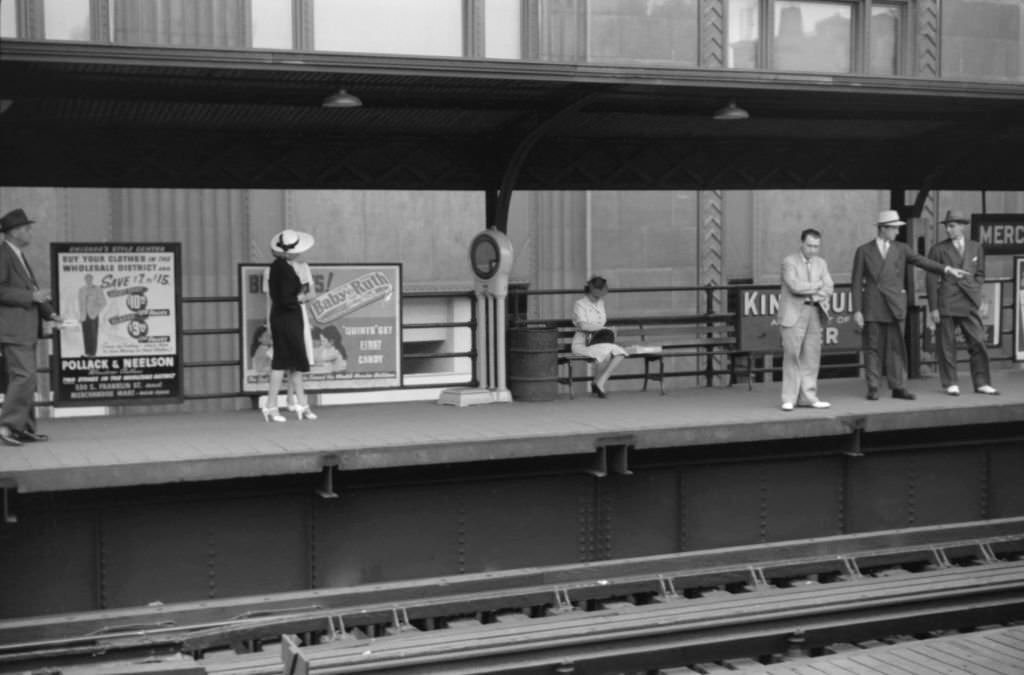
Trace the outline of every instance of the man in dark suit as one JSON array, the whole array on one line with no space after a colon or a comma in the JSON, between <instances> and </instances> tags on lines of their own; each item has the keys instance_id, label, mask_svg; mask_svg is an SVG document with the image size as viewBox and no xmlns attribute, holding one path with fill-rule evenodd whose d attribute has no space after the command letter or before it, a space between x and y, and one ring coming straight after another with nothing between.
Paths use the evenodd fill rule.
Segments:
<instances>
[{"instance_id":1,"label":"man in dark suit","mask_svg":"<svg viewBox=\"0 0 1024 675\"><path fill-rule=\"evenodd\" d=\"M961 279L927 277L927 292L931 318L936 326L936 353L941 383L947 394L956 396L960 394L957 372L955 330L959 327L965 339L970 357L970 369L975 392L994 395L999 393L990 383L989 359L985 345L985 332L981 317L982 291L985 278L984 252L979 242L968 240L964 235L970 221L962 212L950 210L942 221L949 238L936 244L929 253L929 258L941 264L960 267L968 273Z\"/></svg>"},{"instance_id":2,"label":"man in dark suit","mask_svg":"<svg viewBox=\"0 0 1024 675\"><path fill-rule=\"evenodd\" d=\"M19 446L28 441L44 441L48 438L34 429L32 414L37 381L36 348L42 318L55 321L59 320L51 304L50 289L39 287L31 268L24 256L24 249L31 243L31 222L22 209L14 209L0 218L0 231L4 239L0 244L0 342L7 379L7 385L0 415L0 445Z\"/></svg>"},{"instance_id":3,"label":"man in dark suit","mask_svg":"<svg viewBox=\"0 0 1024 675\"><path fill-rule=\"evenodd\" d=\"M895 240L900 228L905 224L894 209L880 212L877 224L877 237L856 249L851 277L853 318L858 328L862 330L862 343L868 400L877 400L884 358L885 373L894 398L913 400L916 396L906 389L906 356L902 325L906 317L908 301L906 288L907 268L908 263L935 274L951 274L959 278L967 275L962 269L938 263L913 251L907 244Z\"/></svg>"}]
</instances>

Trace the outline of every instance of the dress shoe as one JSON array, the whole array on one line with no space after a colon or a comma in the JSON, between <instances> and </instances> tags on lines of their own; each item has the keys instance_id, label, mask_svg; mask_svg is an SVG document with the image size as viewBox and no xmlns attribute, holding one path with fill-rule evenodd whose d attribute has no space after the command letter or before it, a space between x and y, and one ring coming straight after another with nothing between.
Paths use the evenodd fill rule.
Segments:
<instances>
[{"instance_id":1,"label":"dress shoe","mask_svg":"<svg viewBox=\"0 0 1024 675\"><path fill-rule=\"evenodd\" d=\"M21 441L40 442L49 440L48 435L36 432L32 430L26 429L24 430L12 432L15 438Z\"/></svg>"},{"instance_id":2,"label":"dress shoe","mask_svg":"<svg viewBox=\"0 0 1024 675\"><path fill-rule=\"evenodd\" d=\"M309 405L296 405L289 408L291 410L295 413L297 418L299 421L306 420L316 421L319 417L313 412L311 410Z\"/></svg>"},{"instance_id":3,"label":"dress shoe","mask_svg":"<svg viewBox=\"0 0 1024 675\"><path fill-rule=\"evenodd\" d=\"M948 395L953 396L959 396L961 392L958 385L949 385L945 390Z\"/></svg>"},{"instance_id":4,"label":"dress shoe","mask_svg":"<svg viewBox=\"0 0 1024 675\"><path fill-rule=\"evenodd\" d=\"M825 409L831 407L831 403L824 401L819 400L812 403L810 407L817 409Z\"/></svg>"},{"instance_id":5,"label":"dress shoe","mask_svg":"<svg viewBox=\"0 0 1024 675\"><path fill-rule=\"evenodd\" d=\"M983 385L976 388L976 392L981 394L992 395L998 395L999 391L990 385Z\"/></svg>"},{"instance_id":6,"label":"dress shoe","mask_svg":"<svg viewBox=\"0 0 1024 675\"><path fill-rule=\"evenodd\" d=\"M788 412L793 410L795 405L791 402L785 402L781 404L781 409Z\"/></svg>"},{"instance_id":7,"label":"dress shoe","mask_svg":"<svg viewBox=\"0 0 1024 675\"><path fill-rule=\"evenodd\" d=\"M595 383L592 383L591 386L592 392L597 396L602 399L607 398L606 392L599 386Z\"/></svg>"},{"instance_id":8,"label":"dress shoe","mask_svg":"<svg viewBox=\"0 0 1024 675\"><path fill-rule=\"evenodd\" d=\"M867 400L874 401L878 400L879 396L877 389L869 389L866 396Z\"/></svg>"},{"instance_id":9,"label":"dress shoe","mask_svg":"<svg viewBox=\"0 0 1024 675\"><path fill-rule=\"evenodd\" d=\"M905 389L894 389L892 392L892 397L901 399L910 400L916 400L916 395L909 391Z\"/></svg>"},{"instance_id":10,"label":"dress shoe","mask_svg":"<svg viewBox=\"0 0 1024 675\"><path fill-rule=\"evenodd\" d=\"M286 418L280 414L279 410L276 406L272 408L261 408L262 414L266 422L281 423L285 422Z\"/></svg>"},{"instance_id":11,"label":"dress shoe","mask_svg":"<svg viewBox=\"0 0 1024 675\"><path fill-rule=\"evenodd\" d=\"M17 439L9 428L5 426L0 426L0 443L8 446L15 447L23 445L22 441Z\"/></svg>"}]
</instances>

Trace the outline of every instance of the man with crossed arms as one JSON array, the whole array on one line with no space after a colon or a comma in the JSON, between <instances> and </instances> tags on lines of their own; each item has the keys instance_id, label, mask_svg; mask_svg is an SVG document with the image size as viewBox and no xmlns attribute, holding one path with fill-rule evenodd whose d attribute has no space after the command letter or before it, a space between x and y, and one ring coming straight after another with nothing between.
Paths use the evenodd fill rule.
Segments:
<instances>
[{"instance_id":1,"label":"man with crossed arms","mask_svg":"<svg viewBox=\"0 0 1024 675\"><path fill-rule=\"evenodd\" d=\"M831 404L817 397L817 381L820 364L823 324L827 322L826 304L833 293L834 285L824 259L820 257L821 233L814 229L806 229L801 234L801 251L785 257L782 263L780 300L777 321L780 327L783 348L782 381L782 411L791 411L796 405L827 409Z\"/></svg>"}]
</instances>

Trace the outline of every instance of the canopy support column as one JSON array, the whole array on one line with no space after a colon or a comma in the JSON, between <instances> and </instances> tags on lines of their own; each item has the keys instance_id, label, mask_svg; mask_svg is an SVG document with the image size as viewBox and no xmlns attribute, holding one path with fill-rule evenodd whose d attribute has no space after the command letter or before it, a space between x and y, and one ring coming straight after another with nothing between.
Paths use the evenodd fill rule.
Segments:
<instances>
[{"instance_id":1,"label":"canopy support column","mask_svg":"<svg viewBox=\"0 0 1024 675\"><path fill-rule=\"evenodd\" d=\"M559 109L545 118L538 120L515 147L505 166L500 185L497 189L491 188L487 190L488 228L492 227L507 235L508 214L512 193L522 168L530 152L535 145L552 126L567 116L576 112L599 96L602 92L592 92ZM492 191L495 195L492 219L490 202Z\"/></svg>"},{"instance_id":2,"label":"canopy support column","mask_svg":"<svg viewBox=\"0 0 1024 675\"><path fill-rule=\"evenodd\" d=\"M922 342L921 321L916 307L916 287L913 266L907 265L905 284L907 292L908 309L904 327L905 350L907 355L907 374L909 378L919 378L921 374L921 346ZM917 251L917 237L916 226L920 218L930 189L923 189L918 192L913 205L907 206L905 190L893 189L890 192L890 206L899 212L900 217L908 223L901 231L899 239Z\"/></svg>"}]
</instances>

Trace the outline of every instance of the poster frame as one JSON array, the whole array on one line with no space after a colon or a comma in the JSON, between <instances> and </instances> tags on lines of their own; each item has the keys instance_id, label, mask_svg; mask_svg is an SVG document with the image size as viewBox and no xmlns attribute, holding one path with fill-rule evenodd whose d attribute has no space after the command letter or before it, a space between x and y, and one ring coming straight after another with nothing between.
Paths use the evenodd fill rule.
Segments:
<instances>
[{"instance_id":1,"label":"poster frame","mask_svg":"<svg viewBox=\"0 0 1024 675\"><path fill-rule=\"evenodd\" d=\"M324 394L395 390L403 388L403 341L402 337L403 313L402 291L403 263L393 262L342 263L318 262L308 264L315 282L319 286L324 274L339 270L383 271L392 280L393 292L396 296L393 303L394 311L389 318L394 322L393 346L395 362L394 376L375 383L373 379L353 377L345 386L330 386L329 382L322 383L308 377L304 379L304 390L311 394ZM250 326L253 309L249 304L250 293L246 286L248 275L257 269L262 274L271 264L266 262L241 262L237 267L239 301L238 307L239 345L240 362L239 373L239 389L242 394L254 397L268 393L266 381L250 382L251 373L250 362L254 333ZM328 283L314 289L320 298L329 290ZM353 386L357 379L364 386Z\"/></svg>"},{"instance_id":2,"label":"poster frame","mask_svg":"<svg viewBox=\"0 0 1024 675\"><path fill-rule=\"evenodd\" d=\"M1024 361L1024 256L1014 256L1014 263L1014 307L1014 361L1019 362Z\"/></svg>"},{"instance_id":3,"label":"poster frame","mask_svg":"<svg viewBox=\"0 0 1024 675\"><path fill-rule=\"evenodd\" d=\"M983 321L983 327L992 326L992 336L986 345L990 347L997 348L1001 345L1002 315L1002 281L998 280L986 280L983 285L984 300L988 303L988 315Z\"/></svg>"},{"instance_id":4,"label":"poster frame","mask_svg":"<svg viewBox=\"0 0 1024 675\"><path fill-rule=\"evenodd\" d=\"M51 387L53 394L53 406L58 407L118 406L180 404L185 398L182 297L182 244L178 242L54 242L50 244L51 279L54 306L60 314L64 305L59 293L62 286L61 255L77 252L86 253L170 253L173 258L172 302L175 345L173 375L171 387L174 393L164 396L137 396L91 397L86 399L76 400L71 396L74 392L66 385L62 339L56 330L54 336ZM108 375L125 375L125 368L119 368L107 371ZM119 356L109 356L116 360Z\"/></svg>"}]
</instances>

